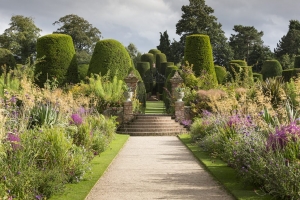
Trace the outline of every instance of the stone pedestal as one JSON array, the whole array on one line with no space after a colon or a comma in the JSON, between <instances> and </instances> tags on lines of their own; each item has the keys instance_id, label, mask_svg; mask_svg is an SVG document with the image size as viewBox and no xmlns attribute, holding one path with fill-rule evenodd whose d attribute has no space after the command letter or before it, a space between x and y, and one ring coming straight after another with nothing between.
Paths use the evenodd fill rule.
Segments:
<instances>
[{"instance_id":1,"label":"stone pedestal","mask_svg":"<svg viewBox=\"0 0 300 200\"><path fill-rule=\"evenodd\" d=\"M174 75L170 80L170 81L172 85L172 89L171 94L174 98L176 95L175 90L179 85L183 83L183 80L179 74L177 70Z\"/></svg>"},{"instance_id":2,"label":"stone pedestal","mask_svg":"<svg viewBox=\"0 0 300 200\"><path fill-rule=\"evenodd\" d=\"M176 101L175 104L175 117L176 121L179 121L180 122L185 119L185 113L184 106L184 102L182 102Z\"/></svg>"}]
</instances>

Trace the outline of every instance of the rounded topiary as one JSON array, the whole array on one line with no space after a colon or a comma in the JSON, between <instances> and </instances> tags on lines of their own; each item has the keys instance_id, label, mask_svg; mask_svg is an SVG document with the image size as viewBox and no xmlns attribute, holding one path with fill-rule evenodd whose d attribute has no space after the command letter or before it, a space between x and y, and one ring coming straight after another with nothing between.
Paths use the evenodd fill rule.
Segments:
<instances>
[{"instance_id":1,"label":"rounded topiary","mask_svg":"<svg viewBox=\"0 0 300 200\"><path fill-rule=\"evenodd\" d=\"M75 50L71 36L63 34L50 34L38 38L37 43L37 58L41 58L45 56L44 62L40 62L35 66L35 75L39 76L36 82L42 88L47 79L51 80L51 79L55 77L59 85L61 86L67 83L78 83L78 69Z\"/></svg>"},{"instance_id":2,"label":"rounded topiary","mask_svg":"<svg viewBox=\"0 0 300 200\"><path fill-rule=\"evenodd\" d=\"M258 81L263 81L263 75L259 73L253 73L253 78L255 82Z\"/></svg>"},{"instance_id":3,"label":"rounded topiary","mask_svg":"<svg viewBox=\"0 0 300 200\"><path fill-rule=\"evenodd\" d=\"M282 67L280 63L276 60L266 60L263 64L262 68L261 73L263 76L264 80L268 78L279 76L283 75L282 74Z\"/></svg>"},{"instance_id":4,"label":"rounded topiary","mask_svg":"<svg viewBox=\"0 0 300 200\"><path fill-rule=\"evenodd\" d=\"M12 53L8 49L0 48L0 76L3 72L3 69L5 65L6 67L6 68L7 73L10 69L11 70L15 69L16 65L16 62L14 57Z\"/></svg>"},{"instance_id":5,"label":"rounded topiary","mask_svg":"<svg viewBox=\"0 0 300 200\"><path fill-rule=\"evenodd\" d=\"M149 80L153 81L152 74L150 72L150 63L148 62L138 62L137 65L137 69L139 73L142 78L147 92L150 92L151 90L151 84Z\"/></svg>"},{"instance_id":6,"label":"rounded topiary","mask_svg":"<svg viewBox=\"0 0 300 200\"><path fill-rule=\"evenodd\" d=\"M107 40L102 40L97 42L91 59L88 71L88 75L92 74L97 74L106 75L109 70L109 74L111 78L115 76L122 80L126 77L132 65L131 59L126 49L119 41L112 39L105 39Z\"/></svg>"},{"instance_id":7,"label":"rounded topiary","mask_svg":"<svg viewBox=\"0 0 300 200\"><path fill-rule=\"evenodd\" d=\"M215 70L217 78L219 84L221 84L225 82L227 76L227 72L225 67L219 66L215 66Z\"/></svg>"},{"instance_id":8,"label":"rounded topiary","mask_svg":"<svg viewBox=\"0 0 300 200\"><path fill-rule=\"evenodd\" d=\"M185 62L189 62L190 65L193 65L193 72L194 70L196 76L200 76L203 70L204 70L208 73L207 74L211 76L210 78L213 85L218 83L217 82L216 73L215 74L214 64L212 52L212 48L210 42L209 36L205 35L198 34L194 34L186 37L186 44L184 54L184 58Z\"/></svg>"},{"instance_id":9,"label":"rounded topiary","mask_svg":"<svg viewBox=\"0 0 300 200\"><path fill-rule=\"evenodd\" d=\"M296 56L295 55L294 68L300 68L300 55Z\"/></svg>"},{"instance_id":10,"label":"rounded topiary","mask_svg":"<svg viewBox=\"0 0 300 200\"><path fill-rule=\"evenodd\" d=\"M174 65L169 65L171 66L167 66L165 72L165 77L167 78L172 71L174 70L178 70L178 67Z\"/></svg>"},{"instance_id":11,"label":"rounded topiary","mask_svg":"<svg viewBox=\"0 0 300 200\"><path fill-rule=\"evenodd\" d=\"M235 63L239 65L240 66L247 66L247 62L243 60L232 60L228 63L230 64Z\"/></svg>"},{"instance_id":12,"label":"rounded topiary","mask_svg":"<svg viewBox=\"0 0 300 200\"><path fill-rule=\"evenodd\" d=\"M163 53L160 53L156 54L156 68L158 71L158 72L162 74L161 71L161 63L167 62L167 59L165 54Z\"/></svg>"},{"instance_id":13,"label":"rounded topiary","mask_svg":"<svg viewBox=\"0 0 300 200\"><path fill-rule=\"evenodd\" d=\"M151 70L152 69L155 62L155 59L153 54L151 53L145 53L147 54L143 54L141 57L141 62L149 62L150 66Z\"/></svg>"},{"instance_id":14,"label":"rounded topiary","mask_svg":"<svg viewBox=\"0 0 300 200\"><path fill-rule=\"evenodd\" d=\"M172 66L174 66L174 62L165 62L161 63L161 72L159 72L167 78L166 71L167 67Z\"/></svg>"},{"instance_id":15,"label":"rounded topiary","mask_svg":"<svg viewBox=\"0 0 300 200\"><path fill-rule=\"evenodd\" d=\"M156 54L162 53L160 50L156 49L151 49L147 52L153 54L154 58L155 59L156 58ZM155 61L154 59L154 63Z\"/></svg>"}]
</instances>

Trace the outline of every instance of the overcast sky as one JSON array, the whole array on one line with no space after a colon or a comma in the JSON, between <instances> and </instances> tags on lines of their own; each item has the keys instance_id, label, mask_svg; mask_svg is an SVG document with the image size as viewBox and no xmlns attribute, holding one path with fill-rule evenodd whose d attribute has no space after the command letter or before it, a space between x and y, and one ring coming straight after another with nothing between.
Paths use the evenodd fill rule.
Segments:
<instances>
[{"instance_id":1,"label":"overcast sky","mask_svg":"<svg viewBox=\"0 0 300 200\"><path fill-rule=\"evenodd\" d=\"M94 26L100 30L104 39L112 38L117 40L126 46L130 43L135 44L139 51L143 53L159 45L160 32L167 30L171 41L174 37L177 41L179 37L176 33L176 24L182 15L181 6L189 4L189 0L84 0L53 0L49 1L41 0L0 0L0 35L9 27L10 20L13 15L21 15L33 18L36 26L42 29L41 35L45 35L51 33L60 27L51 25L60 18L69 14L74 14L82 17ZM233 25L253 26L259 31L264 31L263 41L265 45L270 46L271 50L275 48L282 36L286 34L288 30L289 20L294 19L300 21L300 0L206 0L206 4L214 9L214 16L216 16L221 24L228 39L233 32Z\"/></svg>"}]
</instances>

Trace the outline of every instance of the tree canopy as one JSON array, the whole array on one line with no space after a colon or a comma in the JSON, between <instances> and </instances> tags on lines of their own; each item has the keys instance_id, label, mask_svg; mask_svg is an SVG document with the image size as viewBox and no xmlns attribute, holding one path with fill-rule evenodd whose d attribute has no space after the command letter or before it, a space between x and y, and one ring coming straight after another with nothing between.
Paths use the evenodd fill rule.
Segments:
<instances>
[{"instance_id":1,"label":"tree canopy","mask_svg":"<svg viewBox=\"0 0 300 200\"><path fill-rule=\"evenodd\" d=\"M89 53L91 53L94 48L95 44L100 40L101 36L101 32L95 27L86 20L83 18L73 14L71 14L60 18L59 20L54 22L53 25L57 24L62 26L56 30L55 33L61 33L69 35L72 37L75 49L78 52L83 51L83 50Z\"/></svg>"},{"instance_id":2,"label":"tree canopy","mask_svg":"<svg viewBox=\"0 0 300 200\"><path fill-rule=\"evenodd\" d=\"M171 48L171 44L168 33L167 34L167 30L162 33L160 31L160 43L157 47L157 49L161 51L161 52L165 54L168 60L172 57Z\"/></svg>"},{"instance_id":3,"label":"tree canopy","mask_svg":"<svg viewBox=\"0 0 300 200\"><path fill-rule=\"evenodd\" d=\"M36 53L36 45L37 39L40 35L41 29L37 27L34 23L34 20L30 17L25 17L21 15L15 15L11 17L11 22L9 23L10 27L4 31L4 32L0 37L0 47L8 49L15 55L19 58L20 58L21 63L25 63L26 59L31 56L31 55Z\"/></svg>"},{"instance_id":4,"label":"tree canopy","mask_svg":"<svg viewBox=\"0 0 300 200\"><path fill-rule=\"evenodd\" d=\"M136 69L137 67L137 63L141 61L141 56L142 56L141 52L139 52L136 46L132 43L131 43L126 47L125 47L131 58L134 66L135 66Z\"/></svg>"},{"instance_id":5,"label":"tree canopy","mask_svg":"<svg viewBox=\"0 0 300 200\"><path fill-rule=\"evenodd\" d=\"M279 58L284 55L287 54L291 57L294 55L298 55L300 52L300 46L299 48L300 40L300 22L297 20L290 20L289 29L286 35L283 36L277 45L277 48L274 49L274 52L277 58Z\"/></svg>"},{"instance_id":6,"label":"tree canopy","mask_svg":"<svg viewBox=\"0 0 300 200\"><path fill-rule=\"evenodd\" d=\"M212 15L214 11L212 8L206 5L204 0L189 0L190 5L183 5L181 9L183 13L180 19L176 25L176 33L181 36L181 41L184 42L187 35L196 34L205 34L209 36L213 50L214 60L215 63L221 65L225 65L228 61L232 59L232 52L228 44L227 39L223 30L221 29L222 25L217 22L217 18Z\"/></svg>"}]
</instances>

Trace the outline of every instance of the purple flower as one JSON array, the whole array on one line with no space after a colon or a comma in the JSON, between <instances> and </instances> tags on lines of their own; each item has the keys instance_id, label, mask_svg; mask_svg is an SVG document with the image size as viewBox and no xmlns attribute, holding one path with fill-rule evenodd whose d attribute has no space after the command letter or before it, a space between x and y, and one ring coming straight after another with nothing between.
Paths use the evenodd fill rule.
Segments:
<instances>
[{"instance_id":1,"label":"purple flower","mask_svg":"<svg viewBox=\"0 0 300 200\"><path fill-rule=\"evenodd\" d=\"M13 149L16 150L20 148L20 139L18 135L10 132L10 133L7 134L7 139L11 144Z\"/></svg>"},{"instance_id":2,"label":"purple flower","mask_svg":"<svg viewBox=\"0 0 300 200\"><path fill-rule=\"evenodd\" d=\"M87 112L84 107L80 107L78 111L79 114L81 115L85 115Z\"/></svg>"},{"instance_id":3,"label":"purple flower","mask_svg":"<svg viewBox=\"0 0 300 200\"><path fill-rule=\"evenodd\" d=\"M81 125L83 121L80 115L78 114L73 114L71 115L72 121L70 121L70 124Z\"/></svg>"},{"instance_id":4,"label":"purple flower","mask_svg":"<svg viewBox=\"0 0 300 200\"><path fill-rule=\"evenodd\" d=\"M295 124L297 123L293 122L292 123L286 126L283 126L277 129L276 130L274 134L272 133L270 134L268 139L267 142L267 148L270 149L275 150L279 148L280 149L284 148L287 144L288 142L293 141L295 141L294 142L298 140L300 136L300 127Z\"/></svg>"},{"instance_id":5,"label":"purple flower","mask_svg":"<svg viewBox=\"0 0 300 200\"><path fill-rule=\"evenodd\" d=\"M10 100L11 103L15 104L17 100L15 96L12 96Z\"/></svg>"},{"instance_id":6,"label":"purple flower","mask_svg":"<svg viewBox=\"0 0 300 200\"><path fill-rule=\"evenodd\" d=\"M42 200L42 195L37 195L34 197L38 200Z\"/></svg>"}]
</instances>

